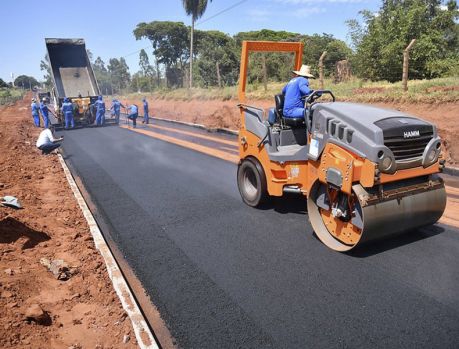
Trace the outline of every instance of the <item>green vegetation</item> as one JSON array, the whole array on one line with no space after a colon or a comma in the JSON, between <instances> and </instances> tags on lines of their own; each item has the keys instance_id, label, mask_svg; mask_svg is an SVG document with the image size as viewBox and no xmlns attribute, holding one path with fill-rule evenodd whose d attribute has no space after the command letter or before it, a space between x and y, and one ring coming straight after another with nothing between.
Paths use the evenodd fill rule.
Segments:
<instances>
[{"instance_id":1,"label":"green vegetation","mask_svg":"<svg viewBox=\"0 0 459 349\"><path fill-rule=\"evenodd\" d=\"M459 78L437 78L429 80L418 80L410 81L410 89L408 93L403 92L401 82L393 83L385 81L373 82L356 79L343 83L336 84L330 79L325 79L325 88L331 89L339 101L349 101L365 103L388 102L435 103L455 102L459 102ZM135 93L127 95L131 99L140 99L144 96L149 96L159 99L182 100L196 99L209 100L234 100L237 104L237 87L214 88L195 88L189 91L185 88L173 89L164 89L158 90L150 94L144 94ZM281 91L284 83L274 82L276 83L269 83L267 91L259 85L255 84L248 85L247 92L247 96L248 100L273 100L273 96ZM310 82L313 88L318 88L318 82L314 80Z\"/></svg>"},{"instance_id":2,"label":"green vegetation","mask_svg":"<svg viewBox=\"0 0 459 349\"><path fill-rule=\"evenodd\" d=\"M379 80L398 81L402 75L403 50L413 38L417 40L410 54L410 60L409 77L415 79L431 78L449 75L459 69L459 25L455 22L459 17L456 0L448 0L444 6L440 0L385 0L377 14L362 10L363 26L356 20L348 21L352 41L356 50L355 54L350 57L353 63L354 72L359 76L376 81Z\"/></svg>"},{"instance_id":3,"label":"green vegetation","mask_svg":"<svg viewBox=\"0 0 459 349\"><path fill-rule=\"evenodd\" d=\"M4 105L13 103L18 100L22 99L24 94L24 90L9 87L7 88L3 87L1 88L0 89L0 105Z\"/></svg>"}]
</instances>

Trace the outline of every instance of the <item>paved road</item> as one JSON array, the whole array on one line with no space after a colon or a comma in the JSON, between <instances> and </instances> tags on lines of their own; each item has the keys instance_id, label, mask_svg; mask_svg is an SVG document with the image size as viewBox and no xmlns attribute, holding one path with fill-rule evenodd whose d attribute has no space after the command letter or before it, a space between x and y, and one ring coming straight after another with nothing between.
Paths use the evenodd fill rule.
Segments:
<instances>
[{"instance_id":1,"label":"paved road","mask_svg":"<svg viewBox=\"0 0 459 349\"><path fill-rule=\"evenodd\" d=\"M291 198L275 200L272 206L263 210L249 208L242 203L235 182L236 168L234 164L118 127L104 127L66 132L64 148L67 160L76 170L103 216L110 223L114 239L141 281L180 346L188 348L458 348L459 341L459 232L441 224L349 254L340 254L327 249L314 236L304 211L306 203L301 199Z\"/></svg>"}]
</instances>

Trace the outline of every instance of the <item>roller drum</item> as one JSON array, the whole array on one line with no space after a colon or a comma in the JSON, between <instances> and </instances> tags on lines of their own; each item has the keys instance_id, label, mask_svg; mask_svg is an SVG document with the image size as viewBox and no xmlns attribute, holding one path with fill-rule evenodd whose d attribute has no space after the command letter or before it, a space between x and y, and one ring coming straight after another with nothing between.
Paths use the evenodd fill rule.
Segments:
<instances>
[{"instance_id":1,"label":"roller drum","mask_svg":"<svg viewBox=\"0 0 459 349\"><path fill-rule=\"evenodd\" d=\"M311 191L308 201L308 214L313 228L316 234L322 242L332 249L343 252L365 243L410 231L418 228L436 223L443 213L446 206L446 193L443 181L437 176L433 176L426 182L414 184L401 182L394 185L385 192L379 194L377 188L373 188L367 191L359 184L353 186L353 191L358 201L355 205L355 217L347 225L360 232L352 243L345 243L336 236L338 230L334 228L334 235L329 230L331 219L335 220L340 219L324 215L324 204L319 202L320 193L323 188L324 184L316 183Z\"/></svg>"}]
</instances>

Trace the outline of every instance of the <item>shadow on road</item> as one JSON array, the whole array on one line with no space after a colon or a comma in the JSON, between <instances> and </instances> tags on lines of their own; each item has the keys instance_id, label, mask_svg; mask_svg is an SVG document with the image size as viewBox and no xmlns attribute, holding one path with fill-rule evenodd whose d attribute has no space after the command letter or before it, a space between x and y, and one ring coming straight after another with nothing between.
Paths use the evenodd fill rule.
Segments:
<instances>
[{"instance_id":1,"label":"shadow on road","mask_svg":"<svg viewBox=\"0 0 459 349\"><path fill-rule=\"evenodd\" d=\"M426 239L431 238L446 231L443 227L436 225L431 226L415 230L402 234L371 242L367 244L360 245L354 250L349 251L346 254L353 257L364 258L379 254L389 250L391 250Z\"/></svg>"},{"instance_id":2,"label":"shadow on road","mask_svg":"<svg viewBox=\"0 0 459 349\"><path fill-rule=\"evenodd\" d=\"M307 214L307 202L305 197L301 195L293 194L285 194L281 197L271 197L266 204L262 205L259 209L264 210L273 210L276 212L283 214L293 213L302 214Z\"/></svg>"}]
</instances>

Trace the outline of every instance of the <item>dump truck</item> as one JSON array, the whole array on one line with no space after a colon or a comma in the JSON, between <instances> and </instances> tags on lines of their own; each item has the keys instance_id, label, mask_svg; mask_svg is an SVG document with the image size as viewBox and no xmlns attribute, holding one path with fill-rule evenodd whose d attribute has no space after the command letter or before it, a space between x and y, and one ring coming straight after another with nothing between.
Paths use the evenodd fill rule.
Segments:
<instances>
[{"instance_id":1,"label":"dump truck","mask_svg":"<svg viewBox=\"0 0 459 349\"><path fill-rule=\"evenodd\" d=\"M64 98L68 97L74 105L74 119L77 124L93 124L95 117L95 111L90 106L96 101L99 94L99 88L87 52L84 39L74 39L46 38L45 40L48 58L51 70L51 75L53 86L51 93L55 109L58 113L58 123L63 124L63 116L60 111Z\"/></svg>"},{"instance_id":2,"label":"dump truck","mask_svg":"<svg viewBox=\"0 0 459 349\"><path fill-rule=\"evenodd\" d=\"M252 207L263 205L273 196L281 196L287 193L296 193L306 196L309 220L316 235L326 246L337 251L349 251L359 245L433 224L442 216L446 205L446 195L444 183L439 174L444 166L441 149L441 142L435 125L396 110L389 110L361 104L337 102L331 90L315 91L305 98L305 118L292 119L283 116L283 94L276 95L267 121L265 110L246 103L248 56L250 52L289 52L295 55L293 70L299 70L302 61L303 43L292 43L243 41L242 48L239 85L241 125L238 138L240 159L237 174L237 183L243 202Z\"/></svg>"}]
</instances>

